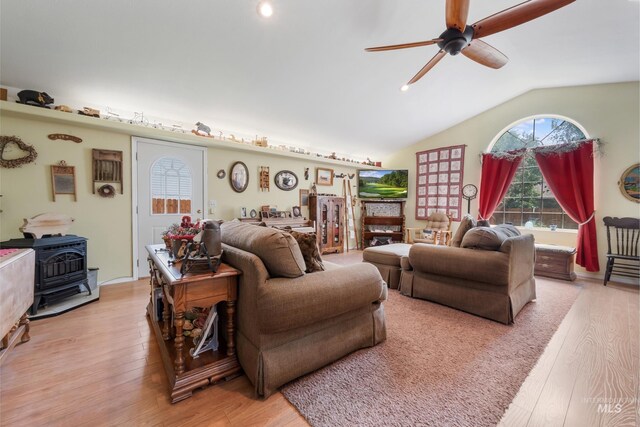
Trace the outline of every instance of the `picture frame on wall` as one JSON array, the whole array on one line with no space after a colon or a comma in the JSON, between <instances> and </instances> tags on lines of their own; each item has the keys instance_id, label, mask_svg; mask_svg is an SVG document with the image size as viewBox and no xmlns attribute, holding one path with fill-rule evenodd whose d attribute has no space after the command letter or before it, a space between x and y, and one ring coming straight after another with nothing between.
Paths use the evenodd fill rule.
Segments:
<instances>
[{"instance_id":1,"label":"picture frame on wall","mask_svg":"<svg viewBox=\"0 0 640 427\"><path fill-rule=\"evenodd\" d=\"M322 168L318 167L316 170L316 184L324 186L333 186L333 169L327 168Z\"/></svg>"},{"instance_id":2,"label":"picture frame on wall","mask_svg":"<svg viewBox=\"0 0 640 427\"><path fill-rule=\"evenodd\" d=\"M233 164L230 171L229 177L231 186L234 191L240 193L246 190L248 184L249 176L249 172L247 166L242 162L238 161Z\"/></svg>"},{"instance_id":3,"label":"picture frame on wall","mask_svg":"<svg viewBox=\"0 0 640 427\"><path fill-rule=\"evenodd\" d=\"M298 184L298 178L296 174L291 171L287 170L282 170L275 175L274 180L275 183L278 188L285 191L290 191L296 188Z\"/></svg>"},{"instance_id":4,"label":"picture frame on wall","mask_svg":"<svg viewBox=\"0 0 640 427\"><path fill-rule=\"evenodd\" d=\"M302 217L301 209L300 206L293 206L292 209L292 215L294 218L298 218Z\"/></svg>"},{"instance_id":5,"label":"picture frame on wall","mask_svg":"<svg viewBox=\"0 0 640 427\"><path fill-rule=\"evenodd\" d=\"M299 192L299 206L308 206L309 204L309 190L307 189L300 189Z\"/></svg>"},{"instance_id":6,"label":"picture frame on wall","mask_svg":"<svg viewBox=\"0 0 640 427\"><path fill-rule=\"evenodd\" d=\"M621 176L619 183L619 187L624 197L631 201L635 201L636 203L640 203L640 163L635 163L637 164L632 165L625 170Z\"/></svg>"}]
</instances>

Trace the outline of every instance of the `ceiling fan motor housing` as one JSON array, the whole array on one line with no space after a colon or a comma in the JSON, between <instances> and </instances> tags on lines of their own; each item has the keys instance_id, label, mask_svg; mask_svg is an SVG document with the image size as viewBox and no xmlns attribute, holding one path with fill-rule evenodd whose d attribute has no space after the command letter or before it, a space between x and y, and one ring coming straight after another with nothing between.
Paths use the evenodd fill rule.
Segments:
<instances>
[{"instance_id":1,"label":"ceiling fan motor housing","mask_svg":"<svg viewBox=\"0 0 640 427\"><path fill-rule=\"evenodd\" d=\"M471 26L467 25L463 33L455 28L449 28L440 35L441 41L437 43L440 48L451 55L456 55L470 43L473 37L474 32Z\"/></svg>"}]
</instances>

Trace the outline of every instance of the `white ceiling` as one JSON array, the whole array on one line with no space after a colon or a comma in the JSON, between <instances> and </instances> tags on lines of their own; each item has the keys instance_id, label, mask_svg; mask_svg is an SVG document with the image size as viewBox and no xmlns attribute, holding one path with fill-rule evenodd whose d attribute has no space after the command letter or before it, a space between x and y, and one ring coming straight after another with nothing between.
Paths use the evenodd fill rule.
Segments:
<instances>
[{"instance_id":1,"label":"white ceiling","mask_svg":"<svg viewBox=\"0 0 640 427\"><path fill-rule=\"evenodd\" d=\"M399 90L437 51L436 45L390 52L365 53L365 47L425 40L438 36L445 29L443 0L321 0L273 0L275 14L268 20L256 15L257 0L176 0L46 1L2 0L0 7L0 81L3 86L47 91L57 102L77 100L76 108L84 105L131 112L143 111L145 115L193 124L197 121L238 134L267 136L269 141L362 158L376 158L425 138L533 88L639 80L640 46L638 0L580 0L542 18L483 39L507 55L511 61L500 70L487 69L463 56L448 56L406 93ZM471 1L469 23L516 4L518 0Z\"/></svg>"}]
</instances>

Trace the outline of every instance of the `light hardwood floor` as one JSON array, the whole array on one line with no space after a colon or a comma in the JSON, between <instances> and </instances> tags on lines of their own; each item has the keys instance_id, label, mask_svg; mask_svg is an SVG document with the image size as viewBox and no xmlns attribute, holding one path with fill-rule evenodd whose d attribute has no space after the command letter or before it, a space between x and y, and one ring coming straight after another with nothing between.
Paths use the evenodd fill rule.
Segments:
<instances>
[{"instance_id":1,"label":"light hardwood floor","mask_svg":"<svg viewBox=\"0 0 640 427\"><path fill-rule=\"evenodd\" d=\"M147 280L102 287L100 300L57 317L36 321L31 324L31 341L16 347L0 368L0 426L17 426L148 425L152 426L205 425L236 426L258 425L291 426L308 424L279 392L264 400L254 398L252 386L244 376L195 392L193 397L173 405L169 403L167 380L144 312L149 293ZM600 283L583 281L576 285L583 287L580 295L503 419L504 426L544 426L636 425L638 410L638 324L639 296L637 287L610 284L606 289ZM353 251L345 255L327 257L333 261L341 263L361 262L361 252ZM598 413L598 403L612 403L606 407Z\"/></svg>"}]
</instances>

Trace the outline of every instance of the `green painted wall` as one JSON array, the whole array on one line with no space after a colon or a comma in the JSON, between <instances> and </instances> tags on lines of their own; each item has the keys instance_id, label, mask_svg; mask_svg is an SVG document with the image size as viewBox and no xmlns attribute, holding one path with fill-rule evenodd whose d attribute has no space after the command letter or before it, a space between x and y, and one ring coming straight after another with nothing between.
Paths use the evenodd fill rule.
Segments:
<instances>
[{"instance_id":1,"label":"green painted wall","mask_svg":"<svg viewBox=\"0 0 640 427\"><path fill-rule=\"evenodd\" d=\"M36 148L38 155L36 162L13 169L0 168L0 209L0 241L23 237L18 229L23 223L23 219L47 212L65 213L76 219L69 233L88 237L89 267L99 267L99 282L103 282L132 277L132 240L131 135L117 131L55 120L39 119L12 114L3 114L0 108L0 135L14 135ZM337 173L355 173L357 165L338 165L318 162L312 157L303 159L209 147L207 151L208 165L208 200L216 200L217 206L213 213L206 212L206 218L230 220L240 215L240 207L259 210L260 205L276 206L281 210L288 210L299 204L299 189L309 189L314 181L316 167L331 168ZM102 198L92 193L91 170L91 152L93 148L120 150L124 152L124 195L118 194L112 199ZM52 196L50 166L61 160L76 168L77 202L69 195L58 195L55 203ZM228 177L220 179L215 175L219 169L229 170L234 161L243 161L250 170L249 186L244 193L236 193L230 188ZM291 191L282 191L273 184L274 174L283 169L294 171L299 179L299 186ZM260 166L270 166L271 188L269 192L259 191L258 172ZM70 141L51 141L46 136L52 133L66 133L82 138L80 145ZM318 192L342 195L343 179L334 179L334 186L318 186ZM309 180L304 179L304 168L309 168ZM5 155L17 157L11 148ZM303 207L303 216L308 217L308 209ZM137 132L132 125L131 132Z\"/></svg>"},{"instance_id":2,"label":"green painted wall","mask_svg":"<svg viewBox=\"0 0 640 427\"><path fill-rule=\"evenodd\" d=\"M601 271L606 264L606 235L602 220L603 216L627 216L640 217L640 204L628 200L619 192L617 183L622 172L631 164L640 162L640 87L638 82L622 83L534 90L526 93L396 153L387 162L388 166L409 168L411 179L415 179L416 152L439 147L462 144L466 144L464 184L473 183L479 187L481 172L480 155L500 132L513 123L534 115L558 115L568 117L581 124L591 137L599 138L604 143L602 147L603 155L595 157L595 199ZM576 232L554 232L536 229L533 233L537 242L575 246ZM418 227L421 223L415 220L415 186L410 189L407 205L407 223ZM478 206L476 198L471 204L471 214L477 215ZM466 213L466 201L463 207ZM582 268L576 270L585 273Z\"/></svg>"}]
</instances>

